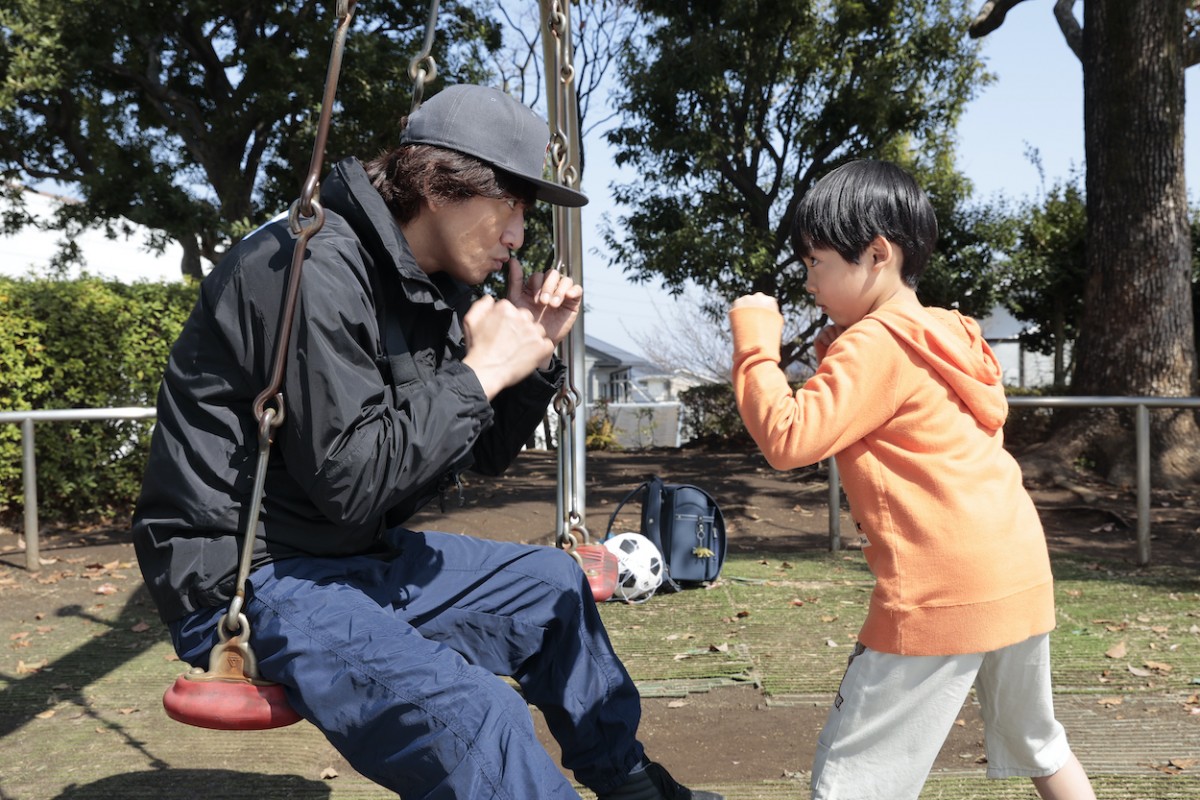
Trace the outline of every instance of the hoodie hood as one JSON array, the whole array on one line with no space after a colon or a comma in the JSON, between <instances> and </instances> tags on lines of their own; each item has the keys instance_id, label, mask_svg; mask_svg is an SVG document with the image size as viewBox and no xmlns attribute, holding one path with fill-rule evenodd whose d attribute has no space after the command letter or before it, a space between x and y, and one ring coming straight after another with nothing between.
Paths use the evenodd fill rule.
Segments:
<instances>
[{"instance_id":1,"label":"hoodie hood","mask_svg":"<svg viewBox=\"0 0 1200 800\"><path fill-rule=\"evenodd\" d=\"M936 371L962 401L981 425L990 430L998 430L1006 420L1008 406L1002 383L1003 372L994 353L983 337L980 326L975 320L956 311L891 302L865 317L882 323L899 340L911 348Z\"/></svg>"}]
</instances>

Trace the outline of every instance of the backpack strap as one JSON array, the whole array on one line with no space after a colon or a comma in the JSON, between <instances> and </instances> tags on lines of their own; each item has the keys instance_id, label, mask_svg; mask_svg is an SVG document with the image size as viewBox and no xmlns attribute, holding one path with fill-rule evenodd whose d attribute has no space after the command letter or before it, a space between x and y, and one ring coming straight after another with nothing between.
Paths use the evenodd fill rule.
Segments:
<instances>
[{"instance_id":1,"label":"backpack strap","mask_svg":"<svg viewBox=\"0 0 1200 800\"><path fill-rule=\"evenodd\" d=\"M619 502L609 519L604 539L605 540L612 538L612 528L619 513L623 507L637 494L647 488L649 482L644 482L633 489Z\"/></svg>"},{"instance_id":2,"label":"backpack strap","mask_svg":"<svg viewBox=\"0 0 1200 800\"><path fill-rule=\"evenodd\" d=\"M642 517L641 521L642 533L654 543L665 556L664 545L662 534L662 516L663 482L657 475L653 475L646 483L647 489L646 496L642 509Z\"/></svg>"}]
</instances>

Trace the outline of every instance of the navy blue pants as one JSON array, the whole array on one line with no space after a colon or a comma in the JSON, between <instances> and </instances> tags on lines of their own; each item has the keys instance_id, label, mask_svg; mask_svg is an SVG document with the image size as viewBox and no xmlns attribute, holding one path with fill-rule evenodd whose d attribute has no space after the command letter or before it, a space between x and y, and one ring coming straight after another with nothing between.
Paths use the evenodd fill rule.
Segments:
<instances>
[{"instance_id":1,"label":"navy blue pants","mask_svg":"<svg viewBox=\"0 0 1200 800\"><path fill-rule=\"evenodd\" d=\"M643 755L635 736L641 713L637 691L611 646L581 569L569 555L553 547L522 545L433 532L396 530L388 535L398 552L392 557L296 558L277 562L254 571L245 611L262 677L284 685L294 708L321 731L359 773L409 798L529 799L579 797L536 737L527 702L538 706L562 749L563 765L594 792L618 786ZM170 625L177 652L185 662L206 668L224 608L202 610ZM523 697L496 675L512 676L521 686Z\"/></svg>"}]
</instances>

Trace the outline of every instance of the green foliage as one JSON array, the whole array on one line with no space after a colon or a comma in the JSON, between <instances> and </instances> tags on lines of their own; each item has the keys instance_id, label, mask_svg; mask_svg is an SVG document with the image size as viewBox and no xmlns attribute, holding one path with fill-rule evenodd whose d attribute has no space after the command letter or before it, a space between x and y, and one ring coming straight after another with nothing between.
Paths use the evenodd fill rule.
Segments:
<instances>
[{"instance_id":1,"label":"green foliage","mask_svg":"<svg viewBox=\"0 0 1200 800\"><path fill-rule=\"evenodd\" d=\"M197 291L195 285L144 283L129 285L89 278L72 281L20 280L0 278L0 393L0 410L15 410L153 406L169 350L194 303ZM110 420L90 422L41 423L35 426L39 503L39 514L50 519L95 517L129 506L138 494L151 424L145 421ZM0 512L23 505L20 428L15 425L0 426Z\"/></svg>"},{"instance_id":2,"label":"green foliage","mask_svg":"<svg viewBox=\"0 0 1200 800\"><path fill-rule=\"evenodd\" d=\"M728 383L701 384L684 390L678 395L682 406L682 426L691 441L727 441L744 439L748 436L737 408L732 385Z\"/></svg>"},{"instance_id":3,"label":"green foliage","mask_svg":"<svg viewBox=\"0 0 1200 800\"><path fill-rule=\"evenodd\" d=\"M150 244L160 247L174 239L183 245L186 273L199 277L202 257L215 262L232 240L289 205L299 193L309 164L335 27L335 4L292 0L249 3L219 0L93 2L89 0L8 0L0 11L0 170L9 180L56 180L68 185L84 202L65 207L55 225L67 231L93 225L114 229L133 221L156 231ZM371 157L396 141L399 119L411 107L410 59L419 52L428 10L424 0L359 4L347 42L334 119L325 153L326 163L350 155ZM498 48L500 36L486 4L463 1L442 3L435 52L442 80L457 82L477 78L481 52ZM4 220L7 227L19 222L19 215Z\"/></svg>"},{"instance_id":4,"label":"green foliage","mask_svg":"<svg viewBox=\"0 0 1200 800\"><path fill-rule=\"evenodd\" d=\"M600 401L595 404L593 412L585 423L585 446L586 450L607 451L621 450L621 446L618 442L614 423L609 412L607 401Z\"/></svg>"},{"instance_id":5,"label":"green foliage","mask_svg":"<svg viewBox=\"0 0 1200 800\"><path fill-rule=\"evenodd\" d=\"M1026 203L1015 219L1017 242L1010 256L1010 274L1003 302L1015 318L1027 324L1020 336L1022 346L1027 350L1055 356L1055 387L1063 389L1069 371L1066 366L1066 350L1076 337L1083 312L1083 298L1087 275L1086 244L1086 206L1081 176L1077 174L1070 179L1052 186L1040 203Z\"/></svg>"},{"instance_id":6,"label":"green foliage","mask_svg":"<svg viewBox=\"0 0 1200 800\"><path fill-rule=\"evenodd\" d=\"M633 166L640 181L614 188L615 198L632 210L604 233L615 263L637 280L657 279L680 292L688 279L696 282L721 304L747 292L762 291L778 298L787 318L801 318L810 302L787 239L796 203L820 176L848 160L869 156L902 162L950 206L966 192L951 163L952 131L960 112L985 80L975 45L963 34L972 11L967 0L888 0L870 3L826 3L813 0L643 0L646 40L630 43L621 72L623 125L609 134L619 164ZM972 297L972 278L989 267L990 257L979 235L946 236L947 243L970 246L964 255L945 247L938 268L951 277L931 287L961 303ZM942 210L947 231L974 219Z\"/></svg>"},{"instance_id":7,"label":"green foliage","mask_svg":"<svg viewBox=\"0 0 1200 800\"><path fill-rule=\"evenodd\" d=\"M939 222L939 238L937 247L918 287L918 294L923 304L956 309L969 316L983 318L990 314L999 301L1004 288L1005 271L997 256L1008 249L1013 237L1012 223L1003 204L989 205L969 201L969 185L952 171L939 170L926 175L924 187L929 195Z\"/></svg>"}]
</instances>

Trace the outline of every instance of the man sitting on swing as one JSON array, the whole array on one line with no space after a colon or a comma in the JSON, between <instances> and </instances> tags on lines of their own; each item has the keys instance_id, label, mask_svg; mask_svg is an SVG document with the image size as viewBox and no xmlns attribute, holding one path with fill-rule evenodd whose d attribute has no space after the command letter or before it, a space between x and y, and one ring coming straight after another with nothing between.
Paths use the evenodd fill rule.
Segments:
<instances>
[{"instance_id":1,"label":"man sitting on swing","mask_svg":"<svg viewBox=\"0 0 1200 800\"><path fill-rule=\"evenodd\" d=\"M397 148L365 164L351 158L336 164L321 186L325 223L309 244L281 390L287 406L269 461L245 608L260 675L285 687L289 701L365 776L407 797L524 800L578 796L536 737L527 702L539 707L562 750L563 765L603 800L719 798L717 794L689 791L645 755L636 735L641 713L638 692L610 644L582 569L562 550L401 528L414 512L454 487L462 469L500 475L529 440L565 375L553 351L578 318L583 288L555 271L526 278L510 252L523 244L525 211L538 199L570 207L586 204L585 195L541 177L549 134L544 120L500 90L464 85L446 88L413 112ZM158 418L133 530L140 568L181 659L204 667L235 588L241 532L258 440L253 399L268 384L293 244L286 221L276 220L239 242L203 282L198 302L171 353L158 400ZM509 280L506 298L477 297L472 288L505 269ZM514 677L524 694L517 693L496 675Z\"/></svg>"}]
</instances>

